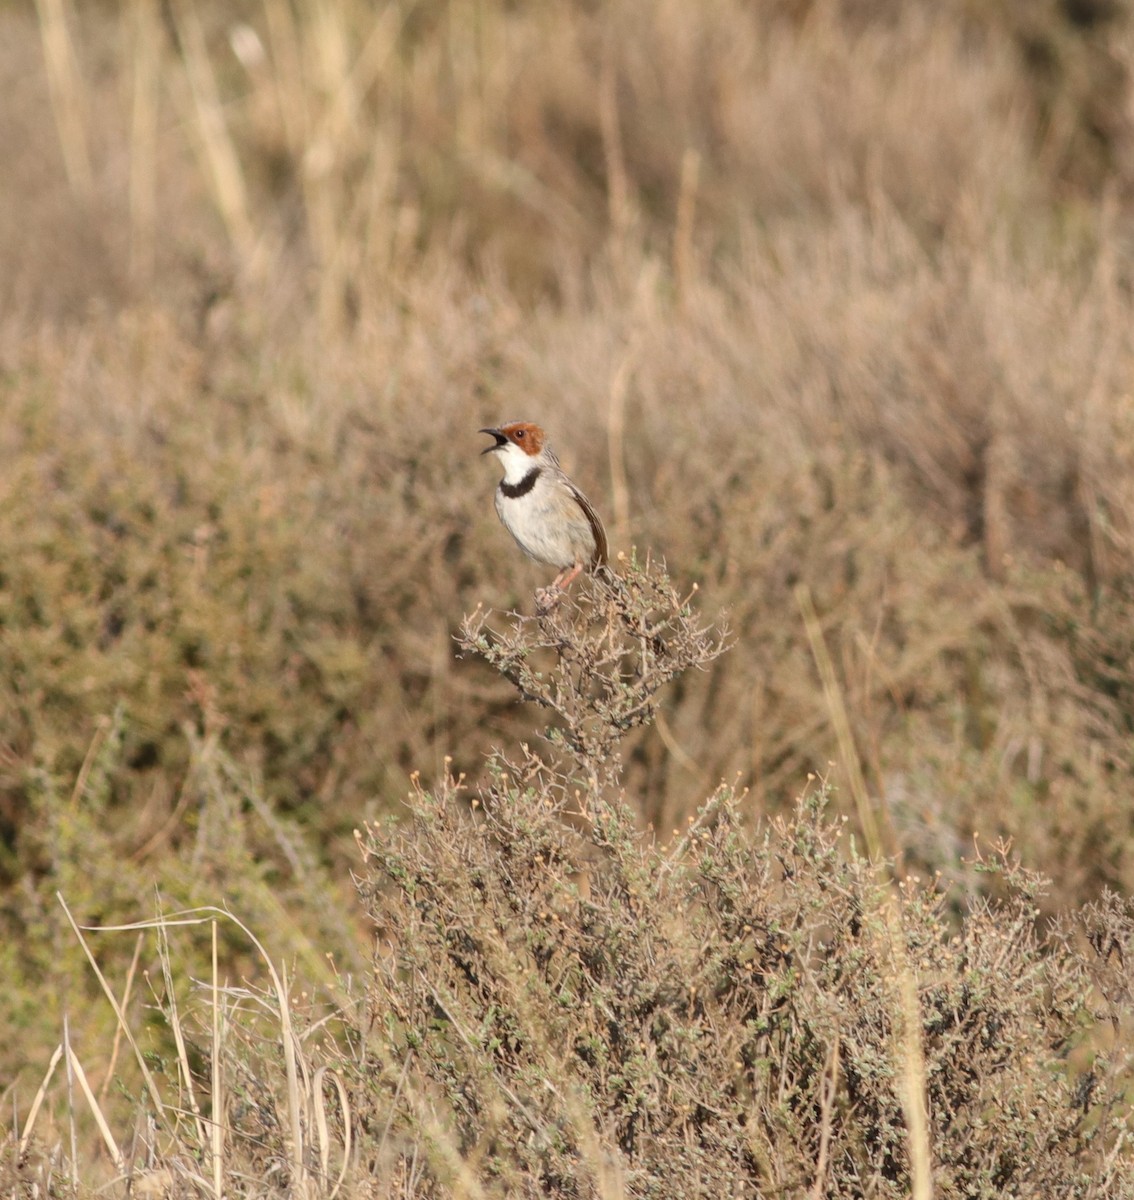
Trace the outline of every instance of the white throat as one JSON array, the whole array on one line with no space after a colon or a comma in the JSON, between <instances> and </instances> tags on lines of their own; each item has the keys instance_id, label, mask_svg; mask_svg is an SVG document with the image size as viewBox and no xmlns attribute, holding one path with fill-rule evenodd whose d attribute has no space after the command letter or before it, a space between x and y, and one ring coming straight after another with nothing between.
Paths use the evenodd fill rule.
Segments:
<instances>
[{"instance_id":1,"label":"white throat","mask_svg":"<svg viewBox=\"0 0 1134 1200\"><path fill-rule=\"evenodd\" d=\"M509 484L516 484L526 477L531 470L541 465L538 456L533 457L521 449L513 443L509 442L499 450L498 455L502 461L504 469L503 481Z\"/></svg>"}]
</instances>

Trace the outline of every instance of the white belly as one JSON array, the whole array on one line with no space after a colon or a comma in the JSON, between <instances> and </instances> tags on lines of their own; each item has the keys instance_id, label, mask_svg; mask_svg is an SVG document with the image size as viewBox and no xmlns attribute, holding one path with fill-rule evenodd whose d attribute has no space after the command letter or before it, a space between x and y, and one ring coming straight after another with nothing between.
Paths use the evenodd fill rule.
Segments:
<instances>
[{"instance_id":1,"label":"white belly","mask_svg":"<svg viewBox=\"0 0 1134 1200\"><path fill-rule=\"evenodd\" d=\"M535 560L560 569L592 561L596 548L595 537L585 513L568 490L553 479L540 478L528 494L515 498L506 497L498 488L495 497L496 512L524 553Z\"/></svg>"}]
</instances>

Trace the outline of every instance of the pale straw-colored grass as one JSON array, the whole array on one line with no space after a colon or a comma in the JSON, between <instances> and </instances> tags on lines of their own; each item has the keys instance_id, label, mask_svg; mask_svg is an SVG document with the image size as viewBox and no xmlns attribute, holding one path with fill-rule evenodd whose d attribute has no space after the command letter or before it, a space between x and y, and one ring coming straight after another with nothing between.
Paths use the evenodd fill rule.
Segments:
<instances>
[{"instance_id":1,"label":"pale straw-colored grass","mask_svg":"<svg viewBox=\"0 0 1134 1200\"><path fill-rule=\"evenodd\" d=\"M64 1028L64 1039L51 1058L17 1139L21 1159L30 1149L59 1062L64 1060L67 1085L66 1115L70 1132L69 1166L75 1186L89 1187L101 1169L92 1160L91 1148L76 1130L92 1121L109 1159L114 1176L144 1188L146 1177L180 1179L198 1186L207 1180L209 1193L219 1200L232 1191L245 1163L240 1131L229 1122L229 1093L236 1084L226 1077L226 1062L244 1037L248 1009L269 1017L282 1062L281 1101L286 1118L286 1168L292 1179L292 1195L333 1200L343 1185L352 1160L351 1104L341 1074L328 1063L310 1063L304 1038L292 1022L293 999L285 967L275 965L262 944L241 920L221 908L205 907L123 925L81 927L61 895L58 901L115 1018L115 1040L123 1036L133 1053L135 1066L147 1092L154 1131L140 1163L137 1146L128 1161L104 1108L88 1081L87 1073ZM90 937L133 932L157 934L165 991L153 997L175 1046L177 1096L166 1095L139 1042L135 1027L136 1016L128 1010L129 982L120 1001L98 962ZM204 925L210 929L211 969L205 991L207 1002L208 1063L206 1077L192 1067L189 1040L177 996L178 984L171 972L168 938L178 930ZM233 986L223 980L216 933L220 922L235 925L256 950L272 987L268 993ZM185 1166L191 1159L205 1164L206 1177ZM329 1094L336 1104L333 1124L326 1105ZM207 1084L208 1110L202 1108L201 1084Z\"/></svg>"}]
</instances>

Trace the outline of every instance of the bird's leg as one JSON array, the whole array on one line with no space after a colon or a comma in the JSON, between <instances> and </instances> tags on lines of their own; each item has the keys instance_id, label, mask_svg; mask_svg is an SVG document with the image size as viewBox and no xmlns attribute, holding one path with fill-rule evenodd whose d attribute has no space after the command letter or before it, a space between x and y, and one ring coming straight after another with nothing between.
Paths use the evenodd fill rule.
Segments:
<instances>
[{"instance_id":1,"label":"bird's leg","mask_svg":"<svg viewBox=\"0 0 1134 1200\"><path fill-rule=\"evenodd\" d=\"M552 583L551 588L558 588L562 591L566 591L569 586L580 573L583 569L584 564L580 561L575 563L571 568L564 568Z\"/></svg>"}]
</instances>

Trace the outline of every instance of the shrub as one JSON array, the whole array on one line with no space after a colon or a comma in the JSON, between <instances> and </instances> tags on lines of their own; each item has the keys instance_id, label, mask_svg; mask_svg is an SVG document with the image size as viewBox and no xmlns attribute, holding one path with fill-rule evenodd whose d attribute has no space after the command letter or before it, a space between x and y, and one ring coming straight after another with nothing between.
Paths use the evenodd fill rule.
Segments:
<instances>
[{"instance_id":1,"label":"shrub","mask_svg":"<svg viewBox=\"0 0 1134 1200\"><path fill-rule=\"evenodd\" d=\"M619 740L630 726L649 720L658 686L681 670L702 667L723 649L656 566L631 566L623 580L597 578L553 613L496 624L481 612L466 621L460 641L555 717L541 748L494 754L479 784L454 779L410 797L410 823L368 833L362 893L380 934L371 999L383 1086L357 1102L379 1129L396 1120L403 1137L384 1141L388 1170L417 1171L414 1195L735 1195L908 1196L915 1185L916 1139L907 1128L910 1079L927 1107L929 1166L938 1196L1132 1195L1134 1176L1122 1099L1130 1064L1097 1010L1102 996L1114 1029L1129 1017L1129 992L1103 978L1130 951L1131 914L1115 899L1041 931L1036 902L1045 885L1000 851L974 865L997 876L1000 901L977 900L958 913L943 890L911 878L900 883L861 855L829 812L827 783L814 780L792 814L752 832L745 819L745 796L723 783L682 830L665 839L639 831L619 786ZM918 1017L912 1038L904 1036L900 991L912 982Z\"/></svg>"}]
</instances>

